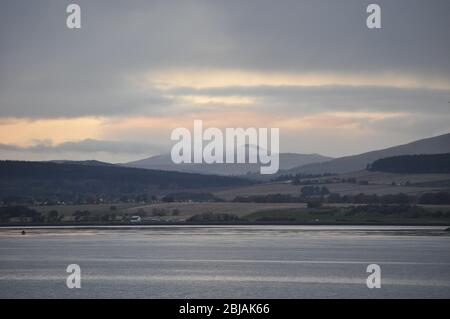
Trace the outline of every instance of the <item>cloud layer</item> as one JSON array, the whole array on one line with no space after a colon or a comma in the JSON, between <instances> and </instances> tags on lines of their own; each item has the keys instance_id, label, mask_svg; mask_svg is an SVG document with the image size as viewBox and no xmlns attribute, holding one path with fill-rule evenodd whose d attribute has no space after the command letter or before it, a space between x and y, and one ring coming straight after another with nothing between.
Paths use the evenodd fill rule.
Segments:
<instances>
[{"instance_id":1,"label":"cloud layer","mask_svg":"<svg viewBox=\"0 0 450 319\"><path fill-rule=\"evenodd\" d=\"M114 151L138 157L136 150L148 141L153 145L170 145L170 131L196 118L203 119L219 127L254 126L278 125L281 129L282 151L315 152L336 156L378 148L450 131L450 31L450 2L446 0L422 1L418 0L378 1L382 9L382 30L368 30L365 25L367 2L356 0L335 1L331 0L251 0L247 1L203 0L173 1L168 0L100 1L78 0L82 10L82 29L74 31L65 27L65 2L54 0L32 1L18 0L3 4L0 13L0 118L1 157L43 155L46 151L66 158L75 153L91 158L96 147L106 161ZM54 141L51 145L34 145L35 138Z\"/></svg>"}]
</instances>

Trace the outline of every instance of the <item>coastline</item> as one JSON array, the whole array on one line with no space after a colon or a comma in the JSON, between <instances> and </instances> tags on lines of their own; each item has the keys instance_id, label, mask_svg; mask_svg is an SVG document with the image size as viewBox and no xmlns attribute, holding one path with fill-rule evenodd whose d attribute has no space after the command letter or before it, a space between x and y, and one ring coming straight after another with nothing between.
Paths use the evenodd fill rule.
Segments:
<instances>
[{"instance_id":1,"label":"coastline","mask_svg":"<svg viewBox=\"0 0 450 319\"><path fill-rule=\"evenodd\" d=\"M344 222L324 223L316 222L312 223L302 222L277 222L272 221L268 222L196 222L159 222L127 223L28 223L22 224L18 223L0 224L0 229L17 228L49 228L47 227L56 228L106 228L110 227L116 229L123 227L124 228L137 228L157 226L381 226L379 227L388 226L421 227L450 227L450 224L446 223L438 223L434 222L428 223L404 223L382 222L366 222L352 223Z\"/></svg>"}]
</instances>

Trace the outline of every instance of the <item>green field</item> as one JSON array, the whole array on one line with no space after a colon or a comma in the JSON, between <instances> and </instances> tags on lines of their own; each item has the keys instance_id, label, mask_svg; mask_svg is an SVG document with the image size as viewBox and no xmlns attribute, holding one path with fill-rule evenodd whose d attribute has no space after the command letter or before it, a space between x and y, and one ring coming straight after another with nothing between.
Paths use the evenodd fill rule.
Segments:
<instances>
[{"instance_id":1,"label":"green field","mask_svg":"<svg viewBox=\"0 0 450 319\"><path fill-rule=\"evenodd\" d=\"M314 224L321 224L326 223L333 224L337 223L346 224L371 223L376 224L450 224L450 205L422 205L412 208L408 211L395 211L395 204L392 212L378 211L375 205L375 211L364 211L364 207L359 212L357 208L365 205L339 204L328 204L318 208L307 208L305 203L245 203L223 202L176 202L172 203L137 204L99 205L77 205L41 206L33 208L43 214L49 214L52 210L63 216L60 222L69 222L74 221L73 214L77 211L90 211L90 221L96 222L101 221L101 216L115 214L115 221L125 221L127 217L138 215L142 217L144 222L183 222L196 215L209 214L215 215L226 214L235 216L244 222L288 222Z\"/></svg>"},{"instance_id":2,"label":"green field","mask_svg":"<svg viewBox=\"0 0 450 319\"><path fill-rule=\"evenodd\" d=\"M136 204L118 204L82 205L66 205L38 206L30 207L43 214L46 215L53 211L57 211L59 215L63 216L62 221L72 221L74 213L78 211L88 211L92 219L96 220L102 216L106 215L115 214L119 220L126 216L133 216L138 215L150 221L183 221L195 215L208 213L219 214L230 214L242 217L255 212L268 210L300 208L306 207L305 203L283 203L279 204L273 203L264 204L260 203L245 203L223 202L176 202L172 203Z\"/></svg>"},{"instance_id":3,"label":"green field","mask_svg":"<svg viewBox=\"0 0 450 319\"><path fill-rule=\"evenodd\" d=\"M425 212L418 214L385 214L377 212L365 212L355 213L348 207L325 207L312 209L308 208L294 209L271 210L256 212L245 216L245 219L252 222L284 222L328 224L334 224L338 223L347 224L356 224L360 223L377 224L400 224L404 225L411 224L441 224L450 225L450 210L446 209L442 215L435 214L431 211L426 210Z\"/></svg>"},{"instance_id":4,"label":"green field","mask_svg":"<svg viewBox=\"0 0 450 319\"><path fill-rule=\"evenodd\" d=\"M354 195L362 193L367 194L385 195L390 194L397 194L401 193L414 196L429 192L445 191L449 191L449 188L441 187L428 187L408 186L385 184L376 184L373 181L373 184L366 185L362 185L354 183L330 183L320 184L320 186L324 186L328 188L330 192L342 195ZM216 196L225 200L232 200L238 196L248 196L274 194L285 194L297 196L301 193L301 188L305 185L293 185L289 183L268 183L222 190L212 193Z\"/></svg>"},{"instance_id":5,"label":"green field","mask_svg":"<svg viewBox=\"0 0 450 319\"><path fill-rule=\"evenodd\" d=\"M420 205L409 211L380 211L372 210L368 211L354 209L359 205L349 204L324 203L318 208L307 208L305 203L274 203L232 202L238 196L246 196L276 194L287 194L297 198L301 193L303 185L294 185L288 181L282 182L272 182L239 187L206 188L196 191L212 194L225 202L198 202L194 201L174 202L155 201L151 203L142 202L97 204L67 205L29 206L42 215L41 222L46 223L68 223L72 222L99 223L129 222L132 216L140 216L143 222L182 222L201 215L229 215L248 222L283 222L306 223L329 223L354 224L358 223L391 224L450 224L450 205ZM403 193L412 196L418 196L429 192L450 191L444 187L418 187L417 184L423 183L427 185L450 180L450 174L398 174L361 171L330 177L319 177L317 185L327 187L331 193L337 193L341 195L372 194L382 195ZM25 222L19 216L9 221L15 223ZM48 218L56 214L56 218Z\"/></svg>"}]
</instances>

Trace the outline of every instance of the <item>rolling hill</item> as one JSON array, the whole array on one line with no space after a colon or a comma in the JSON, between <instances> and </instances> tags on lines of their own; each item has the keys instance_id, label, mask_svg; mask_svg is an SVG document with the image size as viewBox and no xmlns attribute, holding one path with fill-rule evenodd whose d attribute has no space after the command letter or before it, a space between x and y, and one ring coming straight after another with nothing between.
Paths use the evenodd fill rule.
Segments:
<instances>
[{"instance_id":1,"label":"rolling hill","mask_svg":"<svg viewBox=\"0 0 450 319\"><path fill-rule=\"evenodd\" d=\"M1 196L18 196L71 198L71 200L80 196L102 196L107 197L131 194L148 194L159 189L180 189L240 186L252 184L249 180L231 177L212 175L195 174L142 169L105 165L92 165L69 163L10 161L0 161L0 192Z\"/></svg>"},{"instance_id":2,"label":"rolling hill","mask_svg":"<svg viewBox=\"0 0 450 319\"><path fill-rule=\"evenodd\" d=\"M404 155L429 154L450 153L450 133L442 135L419 140L410 143L379 150L364 153L356 155L337 158L329 161L298 166L280 173L288 174L307 173L344 173L366 169L367 165L375 161L383 158Z\"/></svg>"},{"instance_id":3,"label":"rolling hill","mask_svg":"<svg viewBox=\"0 0 450 319\"><path fill-rule=\"evenodd\" d=\"M124 164L122 166L138 168L185 172L206 174L227 175L232 175L236 176L241 175L245 175L251 173L255 173L259 174L260 166L259 164L206 164L174 164L171 159L170 154L163 154ZM330 160L332 158L316 154L307 154L285 153L280 153L280 170L285 169L289 169L301 165L313 163L318 163Z\"/></svg>"}]
</instances>

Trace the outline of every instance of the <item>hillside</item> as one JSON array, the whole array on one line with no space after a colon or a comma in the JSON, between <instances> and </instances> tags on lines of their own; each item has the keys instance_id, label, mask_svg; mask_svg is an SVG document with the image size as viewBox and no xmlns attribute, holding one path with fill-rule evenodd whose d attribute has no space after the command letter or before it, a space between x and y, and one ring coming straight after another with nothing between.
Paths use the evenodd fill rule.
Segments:
<instances>
[{"instance_id":1,"label":"hillside","mask_svg":"<svg viewBox=\"0 0 450 319\"><path fill-rule=\"evenodd\" d=\"M379 159L395 156L403 155L424 154L431 154L450 153L450 133L409 143L384 149L364 153L357 155L343 157L320 163L301 165L281 173L295 174L296 173L344 173L366 169L367 165Z\"/></svg>"},{"instance_id":2,"label":"hillside","mask_svg":"<svg viewBox=\"0 0 450 319\"><path fill-rule=\"evenodd\" d=\"M251 184L248 180L230 177L150 170L104 165L90 165L70 163L35 162L15 161L0 161L0 193L4 196L31 196L67 198L72 200L78 196L103 196L107 197L134 194L143 194L160 189L181 189L186 188L209 187L241 186Z\"/></svg>"},{"instance_id":3,"label":"hillside","mask_svg":"<svg viewBox=\"0 0 450 319\"><path fill-rule=\"evenodd\" d=\"M55 160L51 161L48 161L52 163L63 164L74 164L78 165L95 166L114 166L114 164L100 161L94 160L75 161L67 160Z\"/></svg>"},{"instance_id":4,"label":"hillside","mask_svg":"<svg viewBox=\"0 0 450 319\"><path fill-rule=\"evenodd\" d=\"M244 175L250 173L255 173L259 174L260 166L259 164L180 164L174 164L171 159L170 154L163 154L124 164L122 165L128 167L174 171L206 174L229 175ZM289 169L301 165L324 162L329 160L332 158L316 154L307 154L285 153L280 153L280 169Z\"/></svg>"}]
</instances>

